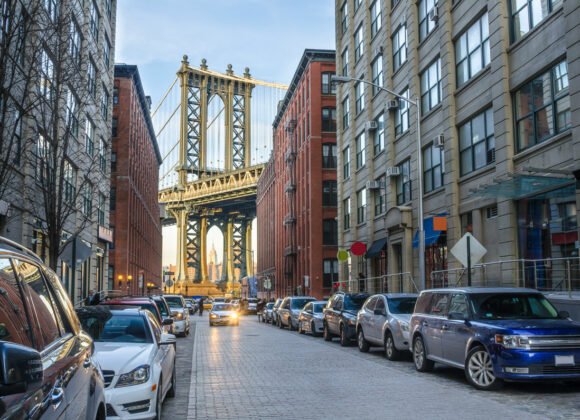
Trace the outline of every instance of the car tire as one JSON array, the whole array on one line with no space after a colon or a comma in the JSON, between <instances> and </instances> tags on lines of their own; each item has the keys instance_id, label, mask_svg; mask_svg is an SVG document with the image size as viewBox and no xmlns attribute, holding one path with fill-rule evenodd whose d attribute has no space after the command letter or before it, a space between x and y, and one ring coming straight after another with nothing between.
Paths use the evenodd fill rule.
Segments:
<instances>
[{"instance_id":1,"label":"car tire","mask_svg":"<svg viewBox=\"0 0 580 420\"><path fill-rule=\"evenodd\" d=\"M303 328L302 329L302 324L299 320L298 324L298 328L297 329L299 334L305 334L305 332Z\"/></svg>"},{"instance_id":2,"label":"car tire","mask_svg":"<svg viewBox=\"0 0 580 420\"><path fill-rule=\"evenodd\" d=\"M294 331L295 329L293 325L292 320L290 317L288 321L289 322L288 325L288 330L290 331Z\"/></svg>"},{"instance_id":3,"label":"car tire","mask_svg":"<svg viewBox=\"0 0 580 420\"><path fill-rule=\"evenodd\" d=\"M315 327L315 323L313 322L312 321L310 325L311 329L311 333L313 337L318 337L321 335L316 331Z\"/></svg>"},{"instance_id":4,"label":"car tire","mask_svg":"<svg viewBox=\"0 0 580 420\"><path fill-rule=\"evenodd\" d=\"M346 332L346 330L342 324L340 327L340 344L342 347L346 347L350 345L350 341L347 337Z\"/></svg>"},{"instance_id":5,"label":"car tire","mask_svg":"<svg viewBox=\"0 0 580 420\"><path fill-rule=\"evenodd\" d=\"M171 381L171 387L167 392L166 396L168 397L166 398L174 398L176 393L176 367L174 363Z\"/></svg>"},{"instance_id":6,"label":"car tire","mask_svg":"<svg viewBox=\"0 0 580 420\"><path fill-rule=\"evenodd\" d=\"M209 326L212 327L215 325L211 322L209 322Z\"/></svg>"},{"instance_id":7,"label":"car tire","mask_svg":"<svg viewBox=\"0 0 580 420\"><path fill-rule=\"evenodd\" d=\"M384 344L384 348L385 356L388 360L393 361L399 360L401 357L401 351L398 350L395 345L394 339L390 331L387 331L385 335Z\"/></svg>"},{"instance_id":8,"label":"car tire","mask_svg":"<svg viewBox=\"0 0 580 420\"><path fill-rule=\"evenodd\" d=\"M161 390L161 386L158 386L157 391L156 403L155 408L155 420L161 420L162 412L162 405L163 403ZM162 378L160 375L158 383L162 383Z\"/></svg>"},{"instance_id":9,"label":"car tire","mask_svg":"<svg viewBox=\"0 0 580 420\"><path fill-rule=\"evenodd\" d=\"M474 346L468 353L465 364L465 375L468 382L477 389L487 391L500 389L503 385L503 381L495 376L493 370L493 366L489 352L482 346Z\"/></svg>"},{"instance_id":10,"label":"car tire","mask_svg":"<svg viewBox=\"0 0 580 420\"><path fill-rule=\"evenodd\" d=\"M278 318L277 320L278 324L278 328L281 329L285 328L284 327L284 326L281 321L281 318Z\"/></svg>"},{"instance_id":11,"label":"car tire","mask_svg":"<svg viewBox=\"0 0 580 420\"><path fill-rule=\"evenodd\" d=\"M365 339L363 330L364 329L360 328L357 334L357 342L359 351L365 353L369 351L370 347L370 346L369 342Z\"/></svg>"},{"instance_id":12,"label":"car tire","mask_svg":"<svg viewBox=\"0 0 580 420\"><path fill-rule=\"evenodd\" d=\"M417 335L413 341L413 359L416 370L420 372L427 372L432 370L434 366L434 362L428 359L427 358L427 353L425 347L424 342L421 336Z\"/></svg>"},{"instance_id":13,"label":"car tire","mask_svg":"<svg viewBox=\"0 0 580 420\"><path fill-rule=\"evenodd\" d=\"M326 323L323 326L323 337L325 341L330 341L332 340L332 336L330 332Z\"/></svg>"}]
</instances>

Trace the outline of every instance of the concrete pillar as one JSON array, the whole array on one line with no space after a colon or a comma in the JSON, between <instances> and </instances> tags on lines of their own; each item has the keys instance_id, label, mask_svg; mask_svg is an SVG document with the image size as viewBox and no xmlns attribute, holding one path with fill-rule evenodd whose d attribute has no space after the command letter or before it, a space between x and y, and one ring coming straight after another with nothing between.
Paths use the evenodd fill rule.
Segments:
<instances>
[{"instance_id":1,"label":"concrete pillar","mask_svg":"<svg viewBox=\"0 0 580 420\"><path fill-rule=\"evenodd\" d=\"M188 100L188 76L189 74L187 70L189 65L187 55L184 55L180 69L177 74L180 80L181 95L180 124L180 134L179 157L179 164L177 169L178 173L178 185L183 191L187 183L187 132L188 116L187 118L188 108L187 104Z\"/></svg>"},{"instance_id":2,"label":"concrete pillar","mask_svg":"<svg viewBox=\"0 0 580 420\"><path fill-rule=\"evenodd\" d=\"M187 226L188 212L186 208L182 207L181 208L171 209L171 211L176 220L177 232L177 241L176 266L175 281L181 282L187 280L186 263L187 231Z\"/></svg>"},{"instance_id":3,"label":"concrete pillar","mask_svg":"<svg viewBox=\"0 0 580 420\"><path fill-rule=\"evenodd\" d=\"M233 219L228 218L227 223L227 239L228 237L227 244L227 273L228 289L231 289L234 277L233 262Z\"/></svg>"},{"instance_id":4,"label":"concrete pillar","mask_svg":"<svg viewBox=\"0 0 580 420\"><path fill-rule=\"evenodd\" d=\"M253 271L253 265L252 242L252 225L251 221L247 221L247 224L245 232L245 236L246 258L246 271L248 275L256 275Z\"/></svg>"},{"instance_id":5,"label":"concrete pillar","mask_svg":"<svg viewBox=\"0 0 580 420\"><path fill-rule=\"evenodd\" d=\"M200 253L199 257L201 273L201 282L204 283L208 281L207 258L207 216L201 216L200 221L200 227L199 231L200 237Z\"/></svg>"}]
</instances>

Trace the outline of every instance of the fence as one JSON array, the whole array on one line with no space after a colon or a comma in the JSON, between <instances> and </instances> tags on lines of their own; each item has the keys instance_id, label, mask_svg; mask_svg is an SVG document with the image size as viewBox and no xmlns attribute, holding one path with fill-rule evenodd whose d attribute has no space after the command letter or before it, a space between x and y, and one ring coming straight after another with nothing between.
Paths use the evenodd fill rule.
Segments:
<instances>
[{"instance_id":1,"label":"fence","mask_svg":"<svg viewBox=\"0 0 580 420\"><path fill-rule=\"evenodd\" d=\"M374 293L417 293L419 290L410 272L405 272L360 279L353 279L342 283L346 286L344 290L353 293L357 292Z\"/></svg>"}]
</instances>

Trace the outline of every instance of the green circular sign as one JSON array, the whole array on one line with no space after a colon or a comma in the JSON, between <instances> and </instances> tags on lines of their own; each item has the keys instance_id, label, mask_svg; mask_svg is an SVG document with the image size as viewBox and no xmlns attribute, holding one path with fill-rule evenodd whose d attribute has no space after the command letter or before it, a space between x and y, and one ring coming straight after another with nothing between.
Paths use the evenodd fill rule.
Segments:
<instances>
[{"instance_id":1,"label":"green circular sign","mask_svg":"<svg viewBox=\"0 0 580 420\"><path fill-rule=\"evenodd\" d=\"M349 252L346 250L342 249L337 252L337 257L338 261L342 262L347 261L349 257Z\"/></svg>"}]
</instances>

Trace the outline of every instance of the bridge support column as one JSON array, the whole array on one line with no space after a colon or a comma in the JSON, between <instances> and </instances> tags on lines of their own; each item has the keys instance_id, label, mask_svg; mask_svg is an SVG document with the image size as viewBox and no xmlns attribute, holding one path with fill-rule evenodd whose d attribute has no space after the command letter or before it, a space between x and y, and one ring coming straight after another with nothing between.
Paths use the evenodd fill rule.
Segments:
<instances>
[{"instance_id":1,"label":"bridge support column","mask_svg":"<svg viewBox=\"0 0 580 420\"><path fill-rule=\"evenodd\" d=\"M247 223L245 234L246 258L246 269L247 275L254 275L253 268L253 262L252 239L252 224L250 219L246 219L246 225Z\"/></svg>"},{"instance_id":2,"label":"bridge support column","mask_svg":"<svg viewBox=\"0 0 580 420\"><path fill-rule=\"evenodd\" d=\"M176 220L177 232L176 268L176 271L174 280L178 282L184 281L187 279L186 266L186 260L187 236L188 210L183 207L170 210L173 214Z\"/></svg>"},{"instance_id":3,"label":"bridge support column","mask_svg":"<svg viewBox=\"0 0 580 420\"><path fill-rule=\"evenodd\" d=\"M227 258L226 263L227 267L227 280L228 288L230 291L233 287L234 274L233 265L234 252L232 244L233 240L233 232L234 228L233 223L233 219L228 217L227 221L226 236L226 250Z\"/></svg>"},{"instance_id":4,"label":"bridge support column","mask_svg":"<svg viewBox=\"0 0 580 420\"><path fill-rule=\"evenodd\" d=\"M200 220L200 257L199 255L201 270L201 282L204 283L208 281L207 258L207 228L208 222L206 216L202 216Z\"/></svg>"}]
</instances>

